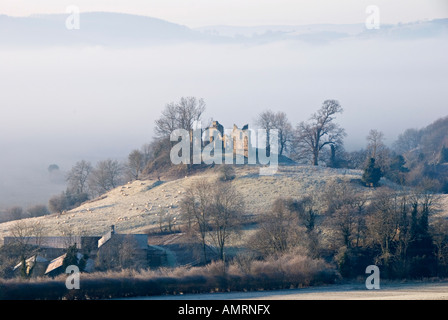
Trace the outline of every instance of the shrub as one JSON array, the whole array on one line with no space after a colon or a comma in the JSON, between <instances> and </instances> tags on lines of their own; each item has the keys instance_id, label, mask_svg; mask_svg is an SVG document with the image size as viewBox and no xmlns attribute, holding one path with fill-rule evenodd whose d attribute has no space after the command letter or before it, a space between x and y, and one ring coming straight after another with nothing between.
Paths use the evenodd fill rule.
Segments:
<instances>
[{"instance_id":1,"label":"shrub","mask_svg":"<svg viewBox=\"0 0 448 320\"><path fill-rule=\"evenodd\" d=\"M368 186L377 186L382 174L380 168L375 164L375 160L374 158L370 158L369 163L365 169L362 178L363 183L364 183Z\"/></svg>"},{"instance_id":2,"label":"shrub","mask_svg":"<svg viewBox=\"0 0 448 320\"><path fill-rule=\"evenodd\" d=\"M55 213L60 213L66 210L72 209L80 205L84 202L88 200L89 198L87 193L73 193L68 190L58 195L52 196L49 201L48 205L50 212Z\"/></svg>"},{"instance_id":3,"label":"shrub","mask_svg":"<svg viewBox=\"0 0 448 320\"><path fill-rule=\"evenodd\" d=\"M28 212L31 217L37 217L47 215L50 213L48 209L45 205L35 205L27 209Z\"/></svg>"},{"instance_id":4,"label":"shrub","mask_svg":"<svg viewBox=\"0 0 448 320\"><path fill-rule=\"evenodd\" d=\"M81 275L80 289L74 290L68 290L65 286L66 275L61 275L54 278L41 278L25 280L18 279L0 280L0 299L11 299L15 300L32 299L52 300L69 299L107 299L111 298L171 294L242 290L275 289L306 286L316 284L334 282L337 278L337 274L331 266L322 260L290 253L276 258L272 257L264 261L253 260L249 273L242 272L237 263L231 263L225 266L222 261L213 262L207 266L190 268L182 267L171 269L165 268L140 271L123 270L119 272L102 272Z\"/></svg>"},{"instance_id":5,"label":"shrub","mask_svg":"<svg viewBox=\"0 0 448 320\"><path fill-rule=\"evenodd\" d=\"M230 181L234 179L236 175L235 176L235 171L232 165L221 165L218 170L219 174L219 179L222 181Z\"/></svg>"}]
</instances>

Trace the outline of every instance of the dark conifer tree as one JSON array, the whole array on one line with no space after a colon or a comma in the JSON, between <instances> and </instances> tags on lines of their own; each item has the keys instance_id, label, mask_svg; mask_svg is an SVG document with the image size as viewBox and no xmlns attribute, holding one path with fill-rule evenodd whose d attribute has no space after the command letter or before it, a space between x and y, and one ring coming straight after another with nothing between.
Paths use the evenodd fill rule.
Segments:
<instances>
[{"instance_id":1,"label":"dark conifer tree","mask_svg":"<svg viewBox=\"0 0 448 320\"><path fill-rule=\"evenodd\" d=\"M370 158L369 163L365 169L362 178L363 184L364 182L367 186L371 186L376 187L382 175L381 170L378 166L375 165L375 158Z\"/></svg>"}]
</instances>

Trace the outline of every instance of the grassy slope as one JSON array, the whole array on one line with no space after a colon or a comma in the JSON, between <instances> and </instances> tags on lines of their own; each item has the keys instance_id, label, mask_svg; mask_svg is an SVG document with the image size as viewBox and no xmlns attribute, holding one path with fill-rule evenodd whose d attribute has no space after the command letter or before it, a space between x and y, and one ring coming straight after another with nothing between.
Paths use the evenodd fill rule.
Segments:
<instances>
[{"instance_id":1,"label":"grassy slope","mask_svg":"<svg viewBox=\"0 0 448 320\"><path fill-rule=\"evenodd\" d=\"M170 213L179 221L180 210L178 205L185 191L191 184L200 179L217 179L217 174L214 170L210 169L200 174L160 183L154 180L136 181L114 189L99 198L95 199L59 216L55 214L43 217L25 219L24 221L42 226L44 235L78 234L83 235L101 235L109 230L110 225L114 224L118 233L141 233L150 228L158 228L162 208L163 214ZM276 174L272 176L260 176L257 167L237 167L237 177L232 182L245 199L247 214L258 214L269 208L274 200L278 197L291 197L295 198L312 194L317 190L321 190L328 183L334 180L341 181L350 181L361 178L361 171L344 169L335 169L307 166L281 166ZM10 235L11 229L15 222L0 223L0 238ZM352 182L354 192L370 192L370 190ZM448 197L445 197L444 211L447 211ZM384 184L394 186L385 180Z\"/></svg>"}]
</instances>

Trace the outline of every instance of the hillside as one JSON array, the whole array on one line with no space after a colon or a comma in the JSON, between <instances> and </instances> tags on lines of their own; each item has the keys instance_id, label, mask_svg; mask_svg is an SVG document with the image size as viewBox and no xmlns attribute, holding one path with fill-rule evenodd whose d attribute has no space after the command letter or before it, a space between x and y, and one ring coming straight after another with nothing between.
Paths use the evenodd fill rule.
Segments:
<instances>
[{"instance_id":1,"label":"hillside","mask_svg":"<svg viewBox=\"0 0 448 320\"><path fill-rule=\"evenodd\" d=\"M216 179L218 174L212 168L199 174L169 181L146 180L142 181L138 180L116 188L101 196L61 215L54 214L42 217L26 219L23 221L41 226L44 235L100 235L108 231L111 225L114 225L118 233L143 233L150 229L159 230L160 214L172 214L178 222L180 213L179 203L188 187L193 183L201 179ZM298 198L306 195L310 195L323 188L332 181L344 181L349 182L359 179L362 171L296 165L298 166L280 166L278 172L273 176L259 176L257 167L236 167L236 178L231 182L244 197L247 214L258 214L268 209L277 197L287 197ZM16 222L0 223L0 238L11 234L11 229ZM351 184L355 192L372 192L353 181ZM444 215L448 212L448 197L444 196ZM383 185L395 186L391 182L382 180Z\"/></svg>"},{"instance_id":2,"label":"hillside","mask_svg":"<svg viewBox=\"0 0 448 320\"><path fill-rule=\"evenodd\" d=\"M433 185L432 190L437 192L448 193L448 118L446 116L438 119L429 125L421 129L408 129L399 135L398 139L395 143L395 148L396 152L402 155L410 172L407 175L407 183L410 185L416 185L424 179L431 180Z\"/></svg>"},{"instance_id":3,"label":"hillside","mask_svg":"<svg viewBox=\"0 0 448 320\"><path fill-rule=\"evenodd\" d=\"M420 21L395 25L383 25L380 30L366 30L364 24L339 24L283 25L253 26L249 27L235 26L208 26L192 29L182 25L151 17L138 15L107 12L82 12L80 16L80 28L74 31L66 29L66 21L72 13L62 14L49 14L33 15L26 17L13 17L0 14L0 30L8 31L0 34L0 46L35 46L39 47L50 46L98 45L103 46L142 46L186 42L235 43L241 42L248 43L265 43L288 40L303 42L311 44L320 44L347 39L354 39L391 38L395 40L428 39L439 37L445 37L448 33L448 19L438 19L427 21Z\"/></svg>"},{"instance_id":4,"label":"hillside","mask_svg":"<svg viewBox=\"0 0 448 320\"><path fill-rule=\"evenodd\" d=\"M138 46L156 43L169 43L173 41L194 41L204 38L204 36L184 26L155 18L134 15L104 12L94 12L90 13L82 13L79 30L72 32L66 28L66 21L70 14L58 14L36 15L25 17L11 17L0 14L0 30L9 30L0 34L1 46L39 46L58 45L108 45L112 46L121 45L131 45Z\"/></svg>"}]
</instances>

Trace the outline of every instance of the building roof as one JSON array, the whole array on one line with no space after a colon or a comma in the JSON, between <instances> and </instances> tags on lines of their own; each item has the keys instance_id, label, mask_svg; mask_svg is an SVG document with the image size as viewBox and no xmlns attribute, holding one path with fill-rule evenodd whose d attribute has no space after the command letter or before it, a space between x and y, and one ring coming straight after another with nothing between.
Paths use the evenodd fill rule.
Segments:
<instances>
[{"instance_id":1,"label":"building roof","mask_svg":"<svg viewBox=\"0 0 448 320\"><path fill-rule=\"evenodd\" d=\"M135 243L136 247L139 249L147 249L148 247L148 235L146 234L118 234L110 231L104 235L99 241L98 239L98 248L102 247L105 244L113 237L115 239L119 239L120 242L124 241L129 240Z\"/></svg>"},{"instance_id":2,"label":"building roof","mask_svg":"<svg viewBox=\"0 0 448 320\"><path fill-rule=\"evenodd\" d=\"M47 274L52 271L62 266L64 258L66 257L66 254L64 254L56 258L51 261L50 262L46 269L45 274Z\"/></svg>"},{"instance_id":3,"label":"building roof","mask_svg":"<svg viewBox=\"0 0 448 320\"><path fill-rule=\"evenodd\" d=\"M52 260L47 267L45 274L47 274L61 267L66 256L66 254L64 254ZM77 254L78 262L83 256L82 254L78 252Z\"/></svg>"},{"instance_id":4,"label":"building roof","mask_svg":"<svg viewBox=\"0 0 448 320\"><path fill-rule=\"evenodd\" d=\"M108 232L102 237L98 240L98 248L100 248L102 246L111 239L113 233L114 232L110 231Z\"/></svg>"},{"instance_id":5,"label":"building roof","mask_svg":"<svg viewBox=\"0 0 448 320\"><path fill-rule=\"evenodd\" d=\"M31 267L36 263L45 263L49 261L45 258L41 256L37 255L33 255L33 256L25 260L26 265L28 265ZM21 267L22 266L22 262L19 262L13 269L14 271Z\"/></svg>"},{"instance_id":6,"label":"building roof","mask_svg":"<svg viewBox=\"0 0 448 320\"><path fill-rule=\"evenodd\" d=\"M134 242L139 249L147 249L148 247L148 235L146 234L119 234L115 233L115 226L111 224L111 229L102 237L98 240L98 248L102 247L105 244L113 237L120 240L121 241L130 240Z\"/></svg>"}]
</instances>

